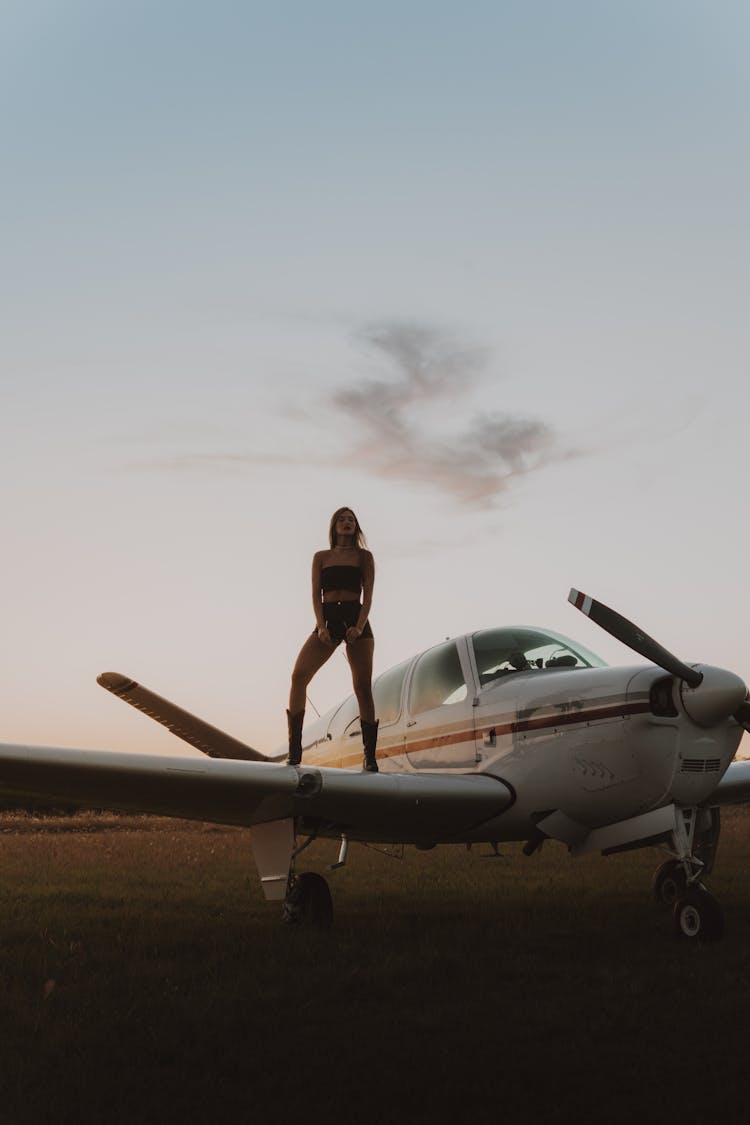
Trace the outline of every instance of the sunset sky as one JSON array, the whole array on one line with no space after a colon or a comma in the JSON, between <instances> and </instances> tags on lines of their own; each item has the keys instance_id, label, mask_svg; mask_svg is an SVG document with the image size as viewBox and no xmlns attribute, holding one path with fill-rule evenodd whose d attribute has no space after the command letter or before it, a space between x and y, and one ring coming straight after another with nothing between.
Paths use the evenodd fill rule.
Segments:
<instances>
[{"instance_id":1,"label":"sunset sky","mask_svg":"<svg viewBox=\"0 0 750 1125\"><path fill-rule=\"evenodd\" d=\"M3 469L1 741L164 751L182 744L96 686L99 671L121 671L264 751L282 743L290 666L313 623L308 571L335 507L354 506L376 558L373 616L376 672L447 636L494 625L528 623L570 634L612 663L640 662L566 603L572 585L616 608L685 660L720 664L750 681L747 629L750 199L750 7L735 0L283 0L274 4L241 0L11 0L3 6L0 77L4 107L0 457ZM321 712L350 690L347 665L339 652L310 688Z\"/></svg>"}]
</instances>

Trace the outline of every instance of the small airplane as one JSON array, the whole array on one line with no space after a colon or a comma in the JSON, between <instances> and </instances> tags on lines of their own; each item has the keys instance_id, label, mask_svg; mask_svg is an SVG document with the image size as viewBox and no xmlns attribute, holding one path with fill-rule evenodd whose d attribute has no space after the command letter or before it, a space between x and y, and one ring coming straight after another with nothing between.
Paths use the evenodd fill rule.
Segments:
<instances>
[{"instance_id":1,"label":"small airplane","mask_svg":"<svg viewBox=\"0 0 750 1125\"><path fill-rule=\"evenodd\" d=\"M11 799L60 802L247 826L265 898L283 902L282 914L287 922L330 925L333 906L327 881L315 872L297 873L297 858L315 838L340 840L338 868L346 862L349 841L431 848L439 844L520 842L529 857L548 839L564 842L573 856L659 846L669 855L654 874L655 900L673 907L674 931L685 939L716 940L724 933L723 912L703 883L713 867L720 830L720 807L750 801L750 762L732 762L745 729L750 731L750 697L745 683L731 671L681 661L627 619L587 595L571 589L569 601L594 622L651 663L612 668L582 646L554 632L526 626L490 628L444 641L378 676L373 689L380 730L378 774L360 771L362 751L356 698L352 695L308 728L301 766L285 764L286 749L268 757L118 673L102 673L97 682L203 753L203 758L7 745L0 745L0 796Z\"/></svg>"}]
</instances>

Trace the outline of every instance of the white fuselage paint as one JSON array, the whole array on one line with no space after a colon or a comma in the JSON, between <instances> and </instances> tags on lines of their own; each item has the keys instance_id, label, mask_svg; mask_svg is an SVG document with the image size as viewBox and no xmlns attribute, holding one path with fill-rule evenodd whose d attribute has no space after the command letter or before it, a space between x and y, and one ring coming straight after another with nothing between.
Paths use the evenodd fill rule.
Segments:
<instances>
[{"instance_id":1,"label":"white fuselage paint","mask_svg":"<svg viewBox=\"0 0 750 1125\"><path fill-rule=\"evenodd\" d=\"M730 718L705 728L697 725L682 708L673 718L653 715L649 695L652 684L666 674L654 666L534 669L521 671L481 687L467 636L456 640L467 680L467 697L423 715L410 712L410 682L417 655L404 678L398 715L381 725L378 752L380 771L489 774L504 781L516 795L511 808L472 831L471 840L528 840L542 814L558 811L589 830L631 818L668 804L697 805L708 801L739 747L743 729ZM350 699L305 730L303 765L361 769L362 753L356 707Z\"/></svg>"}]
</instances>

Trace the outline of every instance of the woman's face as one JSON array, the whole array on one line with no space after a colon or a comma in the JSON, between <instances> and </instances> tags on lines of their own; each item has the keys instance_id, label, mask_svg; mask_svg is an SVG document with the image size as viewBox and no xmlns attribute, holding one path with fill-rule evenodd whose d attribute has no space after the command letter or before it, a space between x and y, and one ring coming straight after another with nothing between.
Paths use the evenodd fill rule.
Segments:
<instances>
[{"instance_id":1,"label":"woman's face","mask_svg":"<svg viewBox=\"0 0 750 1125\"><path fill-rule=\"evenodd\" d=\"M344 536L353 537L356 532L356 521L353 513L349 510L344 510L337 518L335 528L337 539Z\"/></svg>"}]
</instances>

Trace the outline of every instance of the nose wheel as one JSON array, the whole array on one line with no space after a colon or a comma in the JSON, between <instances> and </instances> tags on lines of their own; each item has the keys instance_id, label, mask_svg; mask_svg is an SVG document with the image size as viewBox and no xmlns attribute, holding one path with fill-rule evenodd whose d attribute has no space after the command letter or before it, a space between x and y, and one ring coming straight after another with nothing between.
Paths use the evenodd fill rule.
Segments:
<instances>
[{"instance_id":1,"label":"nose wheel","mask_svg":"<svg viewBox=\"0 0 750 1125\"><path fill-rule=\"evenodd\" d=\"M658 904L668 906L673 906L681 895L685 892L687 885L687 880L683 864L676 860L671 860L662 864L655 872L652 885L654 897Z\"/></svg>"},{"instance_id":2,"label":"nose wheel","mask_svg":"<svg viewBox=\"0 0 750 1125\"><path fill-rule=\"evenodd\" d=\"M715 941L722 938L724 930L724 916L719 902L699 883L685 890L676 900L673 913L674 931L678 937L692 941Z\"/></svg>"}]
</instances>

